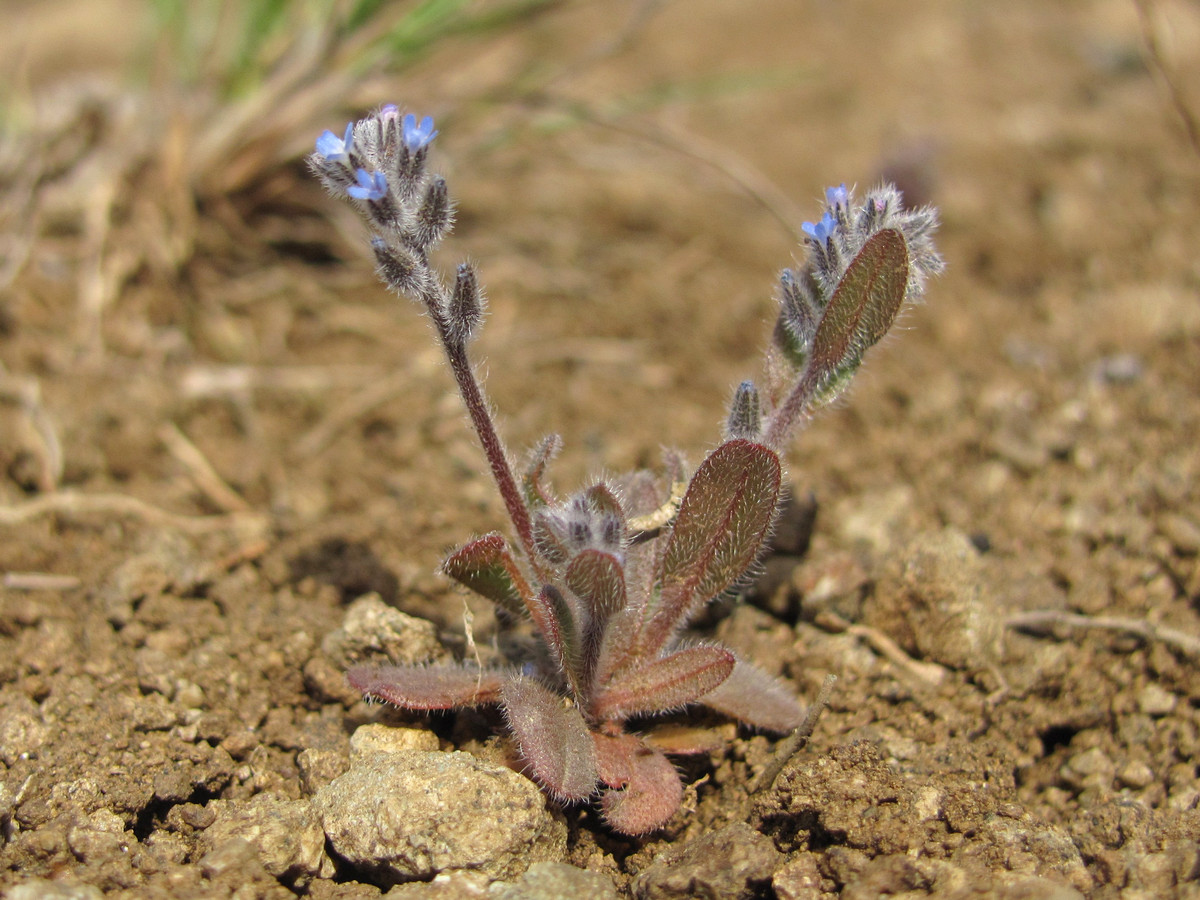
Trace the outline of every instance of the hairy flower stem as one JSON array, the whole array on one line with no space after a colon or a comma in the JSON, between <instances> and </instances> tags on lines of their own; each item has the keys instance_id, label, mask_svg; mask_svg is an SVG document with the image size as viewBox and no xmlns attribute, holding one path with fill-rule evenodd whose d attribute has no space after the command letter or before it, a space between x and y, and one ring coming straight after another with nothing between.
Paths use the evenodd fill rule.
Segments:
<instances>
[{"instance_id":1,"label":"hairy flower stem","mask_svg":"<svg viewBox=\"0 0 1200 900\"><path fill-rule=\"evenodd\" d=\"M467 354L465 344L445 343L445 350L473 426L481 442L499 491L527 557L535 565L534 541L532 521L519 489Z\"/></svg>"},{"instance_id":2,"label":"hairy flower stem","mask_svg":"<svg viewBox=\"0 0 1200 900\"><path fill-rule=\"evenodd\" d=\"M771 413L766 431L762 441L768 447L778 452L783 452L797 422L804 417L820 387L824 374L811 366L790 393L782 405Z\"/></svg>"},{"instance_id":3,"label":"hairy flower stem","mask_svg":"<svg viewBox=\"0 0 1200 900\"><path fill-rule=\"evenodd\" d=\"M537 564L532 521L499 436L482 390L470 361L465 340L452 339L450 324L444 311L447 307L448 296L438 280L438 287L423 292L423 300L435 325L439 337L473 427L480 441L502 499L529 563L540 577L544 577Z\"/></svg>"}]
</instances>

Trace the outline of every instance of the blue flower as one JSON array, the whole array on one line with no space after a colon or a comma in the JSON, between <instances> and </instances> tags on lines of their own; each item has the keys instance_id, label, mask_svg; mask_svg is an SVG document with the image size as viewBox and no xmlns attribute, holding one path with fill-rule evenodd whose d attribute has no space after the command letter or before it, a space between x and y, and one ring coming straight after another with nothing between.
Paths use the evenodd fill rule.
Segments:
<instances>
[{"instance_id":1,"label":"blue flower","mask_svg":"<svg viewBox=\"0 0 1200 900\"><path fill-rule=\"evenodd\" d=\"M351 148L353 144L353 137L354 123L350 122L346 127L344 138L340 138L329 130L324 131L318 138L316 142L316 152L322 156L328 162L337 162L348 161Z\"/></svg>"},{"instance_id":2,"label":"blue flower","mask_svg":"<svg viewBox=\"0 0 1200 900\"><path fill-rule=\"evenodd\" d=\"M827 210L818 223L803 222L801 228L804 233L819 244L824 244L834 232L837 224L836 218Z\"/></svg>"},{"instance_id":3,"label":"blue flower","mask_svg":"<svg viewBox=\"0 0 1200 900\"><path fill-rule=\"evenodd\" d=\"M404 145L413 154L429 145L438 133L434 128L434 122L432 117L427 116L423 118L418 126L415 114L406 114L403 119L402 128Z\"/></svg>"},{"instance_id":4,"label":"blue flower","mask_svg":"<svg viewBox=\"0 0 1200 900\"><path fill-rule=\"evenodd\" d=\"M849 203L847 186L843 183L836 187L827 188L825 192L827 205L836 210L838 207L847 208Z\"/></svg>"},{"instance_id":5,"label":"blue flower","mask_svg":"<svg viewBox=\"0 0 1200 900\"><path fill-rule=\"evenodd\" d=\"M358 184L347 188L347 193L354 198L369 201L378 201L387 195L388 189L386 177L383 172L378 171L370 173L360 167L356 174Z\"/></svg>"}]
</instances>

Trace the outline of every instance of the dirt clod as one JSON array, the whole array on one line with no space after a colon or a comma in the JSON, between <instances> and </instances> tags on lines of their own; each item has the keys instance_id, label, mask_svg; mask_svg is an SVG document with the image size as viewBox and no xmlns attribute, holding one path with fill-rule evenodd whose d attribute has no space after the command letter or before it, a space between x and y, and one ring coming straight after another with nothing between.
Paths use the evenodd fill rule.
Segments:
<instances>
[{"instance_id":1,"label":"dirt clod","mask_svg":"<svg viewBox=\"0 0 1200 900\"><path fill-rule=\"evenodd\" d=\"M450 753L402 750L389 753L376 753L356 759L349 770L318 791L313 800L333 852L367 876L385 883L428 878L443 872L459 869L478 871L500 880L516 878L536 861L560 861L565 853L565 827L547 808L545 797L533 782L512 771L461 752Z\"/></svg>"},{"instance_id":2,"label":"dirt clod","mask_svg":"<svg viewBox=\"0 0 1200 900\"><path fill-rule=\"evenodd\" d=\"M641 900L683 900L696 897L728 898L734 900L754 897L769 880L781 857L770 840L746 824L738 823L703 835L690 842L672 847L660 854L634 883L634 895Z\"/></svg>"}]
</instances>

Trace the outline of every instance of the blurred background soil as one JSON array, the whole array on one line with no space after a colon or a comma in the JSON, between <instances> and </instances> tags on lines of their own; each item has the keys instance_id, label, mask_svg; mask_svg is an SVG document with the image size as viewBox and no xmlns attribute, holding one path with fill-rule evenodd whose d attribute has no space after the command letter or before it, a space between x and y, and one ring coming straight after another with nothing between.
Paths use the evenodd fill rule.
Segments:
<instances>
[{"instance_id":1,"label":"blurred background soil","mask_svg":"<svg viewBox=\"0 0 1200 900\"><path fill-rule=\"evenodd\" d=\"M564 491L597 474L657 465L664 445L698 462L715 443L731 386L757 374L777 271L801 255L796 234L828 185L895 179L912 201L937 204L948 271L868 362L847 400L812 423L787 458L798 510L750 603L714 614L707 627L812 697L828 672L840 681L812 742L768 793L746 796L773 743L725 725L729 746L687 766L691 806L648 841L616 841L587 809L568 810L566 862L605 874L622 896L669 897L678 878L711 896L1200 897L1200 451L1200 8L1183 0L849 3L785 0L551 4L505 24L446 33L402 65L316 67L298 50L254 90L206 90L205 55L188 62L139 2L6 2L0 39L5 117L0 173L0 890L15 896L378 896L388 885L319 846L307 861L282 865L265 850L223 855L211 822L264 798L304 802L345 765L354 728L380 720L434 728L442 749L486 749L493 720L405 717L357 701L340 679L347 651L346 609L363 594L434 624L448 653L463 654L468 614L478 651L489 655L496 621L435 573L448 548L503 524L503 511L418 310L376 284L362 225L315 184L300 164L317 134L386 101L438 119L433 159L458 202L458 226L441 259L477 261L491 304L477 351L514 452L557 430L567 444L551 475ZM737 855L770 839L747 873L710 872L699 845L726 834Z\"/></svg>"}]
</instances>

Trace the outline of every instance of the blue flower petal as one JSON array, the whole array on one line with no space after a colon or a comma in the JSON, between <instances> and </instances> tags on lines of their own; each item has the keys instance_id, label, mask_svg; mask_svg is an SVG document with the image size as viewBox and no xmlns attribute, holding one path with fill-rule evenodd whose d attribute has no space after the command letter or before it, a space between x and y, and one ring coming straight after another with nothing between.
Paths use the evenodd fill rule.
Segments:
<instances>
[{"instance_id":1,"label":"blue flower petal","mask_svg":"<svg viewBox=\"0 0 1200 900\"><path fill-rule=\"evenodd\" d=\"M344 138L339 138L333 131L326 130L319 136L316 142L316 151L329 162L348 160L350 149L353 143L353 122L347 124Z\"/></svg>"},{"instance_id":2,"label":"blue flower petal","mask_svg":"<svg viewBox=\"0 0 1200 900\"><path fill-rule=\"evenodd\" d=\"M831 213L826 211L818 223L803 222L801 228L803 232L815 241L822 244L826 242L836 229L837 221Z\"/></svg>"},{"instance_id":3,"label":"blue flower petal","mask_svg":"<svg viewBox=\"0 0 1200 900\"><path fill-rule=\"evenodd\" d=\"M438 133L434 128L433 118L428 116L424 117L418 126L415 115L408 114L404 116L402 127L402 139L405 146L410 152L414 153L429 145Z\"/></svg>"},{"instance_id":4,"label":"blue flower petal","mask_svg":"<svg viewBox=\"0 0 1200 900\"><path fill-rule=\"evenodd\" d=\"M388 192L386 177L383 172L378 171L370 173L361 168L356 171L357 184L347 188L347 192L352 198L368 201L376 201L382 199Z\"/></svg>"}]
</instances>

